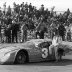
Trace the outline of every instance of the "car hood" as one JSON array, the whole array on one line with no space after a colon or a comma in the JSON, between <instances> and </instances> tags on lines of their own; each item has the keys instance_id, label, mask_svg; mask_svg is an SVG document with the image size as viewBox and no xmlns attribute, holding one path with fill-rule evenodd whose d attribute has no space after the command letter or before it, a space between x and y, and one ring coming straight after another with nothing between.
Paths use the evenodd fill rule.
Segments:
<instances>
[{"instance_id":1,"label":"car hood","mask_svg":"<svg viewBox=\"0 0 72 72\"><path fill-rule=\"evenodd\" d=\"M18 49L30 49L28 46L23 43L17 44L18 43L14 44L0 44L0 51L3 49L7 50L5 51L10 51Z\"/></svg>"},{"instance_id":2,"label":"car hood","mask_svg":"<svg viewBox=\"0 0 72 72\"><path fill-rule=\"evenodd\" d=\"M23 43L24 44L0 44L0 58L2 58L5 54L10 52L13 51L21 49L32 49L28 47Z\"/></svg>"}]
</instances>

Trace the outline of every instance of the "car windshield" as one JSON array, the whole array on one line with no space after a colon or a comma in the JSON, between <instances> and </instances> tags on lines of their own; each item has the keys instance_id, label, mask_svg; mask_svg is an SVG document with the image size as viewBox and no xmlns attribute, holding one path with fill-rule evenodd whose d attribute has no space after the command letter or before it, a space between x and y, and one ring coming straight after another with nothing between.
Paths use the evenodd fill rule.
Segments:
<instances>
[{"instance_id":1,"label":"car windshield","mask_svg":"<svg viewBox=\"0 0 72 72\"><path fill-rule=\"evenodd\" d=\"M24 44L25 47L30 47L31 45L31 48L34 44L35 43L29 41L25 43Z\"/></svg>"},{"instance_id":2,"label":"car windshield","mask_svg":"<svg viewBox=\"0 0 72 72\"><path fill-rule=\"evenodd\" d=\"M32 42L34 43L36 47L41 43L43 42L41 41L36 41Z\"/></svg>"}]
</instances>

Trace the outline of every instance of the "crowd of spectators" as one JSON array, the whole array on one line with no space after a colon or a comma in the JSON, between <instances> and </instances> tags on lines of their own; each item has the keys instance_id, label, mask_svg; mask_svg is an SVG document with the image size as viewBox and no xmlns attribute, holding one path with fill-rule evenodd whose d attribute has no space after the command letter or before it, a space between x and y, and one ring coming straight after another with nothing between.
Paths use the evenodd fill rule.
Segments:
<instances>
[{"instance_id":1,"label":"crowd of spectators","mask_svg":"<svg viewBox=\"0 0 72 72\"><path fill-rule=\"evenodd\" d=\"M69 9L62 14L61 13L59 14L58 15L56 11L54 11L54 7L53 7L50 12L47 7L47 9L46 10L43 4L41 5L40 9L38 9L30 3L30 4L22 2L22 4L18 5L20 4L16 4L15 1L13 4L14 6L12 10L10 6L7 8L7 11L3 10L5 11L0 10L0 36L1 40L0 41L3 42L9 42L7 43L16 42L23 42L27 40L28 36L28 34L32 33L36 33L34 34L35 36L35 38L39 38L43 39L44 37L44 33L47 33L49 37L53 38L52 37L55 35L53 34L57 34L59 32L61 34L59 31L60 29L59 29L60 27L58 26L63 25L65 28L66 26L69 27L71 25L72 21L72 14ZM64 32L67 30L62 29L61 28L62 32ZM5 5L4 5L5 7L7 6ZM39 35L40 37L37 36ZM68 31L70 31L69 29ZM65 35L64 33L63 35Z\"/></svg>"}]
</instances>

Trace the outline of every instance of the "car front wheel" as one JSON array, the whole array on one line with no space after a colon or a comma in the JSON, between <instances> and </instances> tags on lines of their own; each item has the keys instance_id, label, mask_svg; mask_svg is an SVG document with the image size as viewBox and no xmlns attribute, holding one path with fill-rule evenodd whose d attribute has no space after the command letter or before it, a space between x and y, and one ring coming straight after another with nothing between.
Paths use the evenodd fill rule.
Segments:
<instances>
[{"instance_id":1,"label":"car front wheel","mask_svg":"<svg viewBox=\"0 0 72 72\"><path fill-rule=\"evenodd\" d=\"M19 52L16 57L15 63L18 64L22 64L26 63L26 54L23 52Z\"/></svg>"}]
</instances>

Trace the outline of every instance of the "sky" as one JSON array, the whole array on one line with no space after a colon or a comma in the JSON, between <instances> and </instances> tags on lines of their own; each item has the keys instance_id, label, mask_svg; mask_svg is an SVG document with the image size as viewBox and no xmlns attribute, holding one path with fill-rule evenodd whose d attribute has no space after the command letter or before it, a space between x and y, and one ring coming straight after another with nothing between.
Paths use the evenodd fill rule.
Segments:
<instances>
[{"instance_id":1,"label":"sky","mask_svg":"<svg viewBox=\"0 0 72 72\"><path fill-rule=\"evenodd\" d=\"M17 2L15 3L20 4L23 2L26 2L24 3L28 2L29 3L27 4L32 3L32 5L37 6L35 7L40 8L43 3L44 7L49 9L50 11L52 7L55 6L55 11L65 11L69 8L72 13L72 0L0 0L0 6L3 7L3 3L6 2L7 4L6 3L7 7L9 4L12 8L13 6L13 2Z\"/></svg>"}]
</instances>

